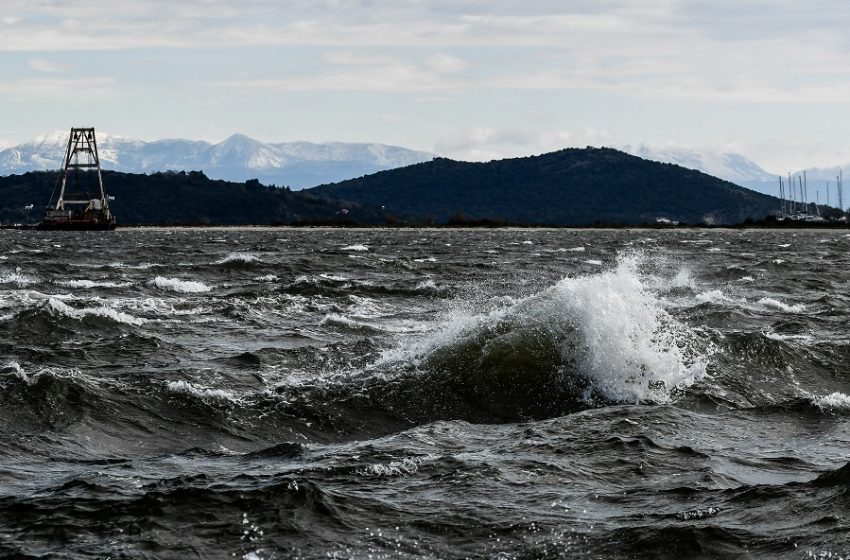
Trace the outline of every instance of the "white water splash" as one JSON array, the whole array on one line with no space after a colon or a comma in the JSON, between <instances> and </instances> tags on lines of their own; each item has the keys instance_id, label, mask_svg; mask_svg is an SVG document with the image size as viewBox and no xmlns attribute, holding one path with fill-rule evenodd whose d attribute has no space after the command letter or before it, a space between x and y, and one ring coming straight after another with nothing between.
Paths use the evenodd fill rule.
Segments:
<instances>
[{"instance_id":1,"label":"white water splash","mask_svg":"<svg viewBox=\"0 0 850 560\"><path fill-rule=\"evenodd\" d=\"M253 254L241 252L232 252L215 262L215 264L244 263L249 263L260 262L260 258Z\"/></svg>"},{"instance_id":2,"label":"white water splash","mask_svg":"<svg viewBox=\"0 0 850 560\"><path fill-rule=\"evenodd\" d=\"M583 372L593 381L594 387L610 399L623 401L652 399L665 401L672 387L690 385L705 374L705 363L697 356L687 354L691 345L687 329L672 318L663 308L659 299L647 289L638 271L641 258L638 254L619 258L616 268L596 275L563 280L553 289L561 307L558 311L577 323L583 346L577 349Z\"/></svg>"},{"instance_id":3,"label":"white water splash","mask_svg":"<svg viewBox=\"0 0 850 560\"><path fill-rule=\"evenodd\" d=\"M127 282L94 281L90 280L69 280L67 281L58 281L57 284L67 287L77 289L106 288L119 288L131 286L131 283Z\"/></svg>"},{"instance_id":4,"label":"white water splash","mask_svg":"<svg viewBox=\"0 0 850 560\"><path fill-rule=\"evenodd\" d=\"M416 285L415 289L421 291L427 291L429 290L438 291L439 289L438 285L432 279L428 279L423 281Z\"/></svg>"},{"instance_id":5,"label":"white water splash","mask_svg":"<svg viewBox=\"0 0 850 560\"><path fill-rule=\"evenodd\" d=\"M407 457L400 460L393 461L386 463L376 463L356 470L357 474L365 477L374 478L396 477L416 474L423 459Z\"/></svg>"},{"instance_id":6,"label":"white water splash","mask_svg":"<svg viewBox=\"0 0 850 560\"><path fill-rule=\"evenodd\" d=\"M36 282L38 281L36 279L23 273L19 267L13 272L9 272L0 274L0 284L12 284L20 288Z\"/></svg>"},{"instance_id":7,"label":"white water splash","mask_svg":"<svg viewBox=\"0 0 850 560\"><path fill-rule=\"evenodd\" d=\"M171 381L167 382L166 386L171 392L193 395L205 399L217 399L221 400L234 401L238 400L235 394L231 391L200 386L188 382L183 380Z\"/></svg>"},{"instance_id":8,"label":"white water splash","mask_svg":"<svg viewBox=\"0 0 850 560\"><path fill-rule=\"evenodd\" d=\"M405 359L417 362L466 338L499 329L500 324L532 335L560 341L560 350L564 363L576 363L579 374L587 378L593 388L609 400L626 402L651 401L662 402L669 399L671 389L690 385L705 375L706 362L696 349L696 336L667 313L658 297L647 288L648 283L639 273L640 255L621 256L614 268L596 274L575 278L565 278L549 289L518 301L504 298L505 307L483 314L476 314L457 309L448 317L444 328L406 351L386 352L384 361Z\"/></svg>"},{"instance_id":9,"label":"white water splash","mask_svg":"<svg viewBox=\"0 0 850 560\"><path fill-rule=\"evenodd\" d=\"M369 251L369 246L362 244L356 244L347 246L341 248L342 251L353 251L362 252Z\"/></svg>"},{"instance_id":10,"label":"white water splash","mask_svg":"<svg viewBox=\"0 0 850 560\"><path fill-rule=\"evenodd\" d=\"M697 294L694 299L699 304L709 303L714 304L745 303L745 300L738 300L725 294L721 290L713 289L715 290L710 290Z\"/></svg>"},{"instance_id":11,"label":"white water splash","mask_svg":"<svg viewBox=\"0 0 850 560\"><path fill-rule=\"evenodd\" d=\"M817 396L812 398L812 403L819 409L824 412L831 412L845 414L850 413L850 396L839 392L835 392L825 396Z\"/></svg>"},{"instance_id":12,"label":"white water splash","mask_svg":"<svg viewBox=\"0 0 850 560\"><path fill-rule=\"evenodd\" d=\"M770 331L762 334L769 339L782 342L791 341L799 341L803 343L808 343L812 341L813 337L809 335L789 335L777 333Z\"/></svg>"},{"instance_id":13,"label":"white water splash","mask_svg":"<svg viewBox=\"0 0 850 560\"><path fill-rule=\"evenodd\" d=\"M151 281L158 288L175 292L186 293L202 293L211 291L212 288L201 282L158 276Z\"/></svg>"}]
</instances>

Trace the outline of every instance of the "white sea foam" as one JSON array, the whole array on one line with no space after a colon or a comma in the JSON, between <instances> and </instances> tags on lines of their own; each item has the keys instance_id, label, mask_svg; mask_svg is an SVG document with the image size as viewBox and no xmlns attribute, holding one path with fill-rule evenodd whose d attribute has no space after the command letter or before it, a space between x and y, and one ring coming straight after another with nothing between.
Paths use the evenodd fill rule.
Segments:
<instances>
[{"instance_id":1,"label":"white sea foam","mask_svg":"<svg viewBox=\"0 0 850 560\"><path fill-rule=\"evenodd\" d=\"M260 258L253 254L241 252L232 252L216 261L215 264L244 263L249 263L260 262Z\"/></svg>"},{"instance_id":2,"label":"white sea foam","mask_svg":"<svg viewBox=\"0 0 850 560\"><path fill-rule=\"evenodd\" d=\"M57 284L71 288L79 289L104 288L118 288L130 286L132 284L128 282L118 282L83 280L78 280L58 281Z\"/></svg>"},{"instance_id":3,"label":"white sea foam","mask_svg":"<svg viewBox=\"0 0 850 560\"><path fill-rule=\"evenodd\" d=\"M351 303L350 310L352 316L360 318L373 318L380 317L383 313L383 311L376 301L370 298L353 295L349 295L348 298Z\"/></svg>"},{"instance_id":4,"label":"white sea foam","mask_svg":"<svg viewBox=\"0 0 850 560\"><path fill-rule=\"evenodd\" d=\"M765 297L760 299L757 303L762 306L777 309L784 312L791 313L803 313L806 309L805 305L801 304L789 305L772 298Z\"/></svg>"},{"instance_id":5,"label":"white sea foam","mask_svg":"<svg viewBox=\"0 0 850 560\"><path fill-rule=\"evenodd\" d=\"M435 262L438 260L434 257L426 257L428 258L424 258L414 259L414 262L420 263L429 262Z\"/></svg>"},{"instance_id":6,"label":"white sea foam","mask_svg":"<svg viewBox=\"0 0 850 560\"><path fill-rule=\"evenodd\" d=\"M700 304L707 303L715 304L730 303L740 303L740 301L728 296L718 289L714 289L699 293L695 297L696 302Z\"/></svg>"},{"instance_id":7,"label":"white sea foam","mask_svg":"<svg viewBox=\"0 0 850 560\"><path fill-rule=\"evenodd\" d=\"M816 407L825 412L831 412L845 414L850 413L850 396L839 392L835 392L825 396L817 396L812 398L812 402Z\"/></svg>"},{"instance_id":8,"label":"white sea foam","mask_svg":"<svg viewBox=\"0 0 850 560\"><path fill-rule=\"evenodd\" d=\"M341 248L342 251L355 251L362 252L369 251L369 246L362 244L356 244L347 246Z\"/></svg>"},{"instance_id":9,"label":"white sea foam","mask_svg":"<svg viewBox=\"0 0 850 560\"><path fill-rule=\"evenodd\" d=\"M437 285L431 278L427 280L423 281L418 284L415 289L420 291L433 290L435 291L440 289Z\"/></svg>"},{"instance_id":10,"label":"white sea foam","mask_svg":"<svg viewBox=\"0 0 850 560\"><path fill-rule=\"evenodd\" d=\"M141 263L133 265L126 264L121 262L113 262L106 265L110 268L126 269L137 270L145 270L156 267L160 267L164 265L157 263Z\"/></svg>"},{"instance_id":11,"label":"white sea foam","mask_svg":"<svg viewBox=\"0 0 850 560\"><path fill-rule=\"evenodd\" d=\"M13 373L17 376L26 381L30 380L29 379L24 369L19 363L14 361L9 361L5 366L0 369L4 370L9 373Z\"/></svg>"},{"instance_id":12,"label":"white sea foam","mask_svg":"<svg viewBox=\"0 0 850 560\"><path fill-rule=\"evenodd\" d=\"M212 288L201 282L158 276L151 281L155 286L161 289L182 293L202 293L211 291Z\"/></svg>"},{"instance_id":13,"label":"white sea foam","mask_svg":"<svg viewBox=\"0 0 850 560\"><path fill-rule=\"evenodd\" d=\"M686 268L681 268L676 273L667 283L667 287L672 288L685 288L696 289L696 282L692 275L690 270Z\"/></svg>"},{"instance_id":14,"label":"white sea foam","mask_svg":"<svg viewBox=\"0 0 850 560\"><path fill-rule=\"evenodd\" d=\"M37 280L32 277L21 272L21 268L15 268L17 269L13 272L0 273L0 284L12 284L18 287L24 287L37 281Z\"/></svg>"},{"instance_id":15,"label":"white sea foam","mask_svg":"<svg viewBox=\"0 0 850 560\"><path fill-rule=\"evenodd\" d=\"M743 282L754 282L754 278L751 276L744 276L738 281Z\"/></svg>"},{"instance_id":16,"label":"white sea foam","mask_svg":"<svg viewBox=\"0 0 850 560\"><path fill-rule=\"evenodd\" d=\"M603 266L603 262L599 260L586 260L584 261L587 265L588 264L599 266Z\"/></svg>"},{"instance_id":17,"label":"white sea foam","mask_svg":"<svg viewBox=\"0 0 850 560\"><path fill-rule=\"evenodd\" d=\"M356 471L359 475L372 478L396 477L417 474L422 458L412 458L408 457L403 459L386 463L378 463L369 465Z\"/></svg>"},{"instance_id":18,"label":"white sea foam","mask_svg":"<svg viewBox=\"0 0 850 560\"><path fill-rule=\"evenodd\" d=\"M85 308L74 308L54 297L50 297L45 304L44 308L51 313L58 316L65 316L77 320L81 320L88 316L96 316L105 317L117 322L137 326L142 326L147 320L105 306Z\"/></svg>"},{"instance_id":19,"label":"white sea foam","mask_svg":"<svg viewBox=\"0 0 850 560\"><path fill-rule=\"evenodd\" d=\"M344 276L327 273L323 273L318 276L325 280L329 280L335 282L348 282L351 280ZM306 277L298 277L303 278L310 280Z\"/></svg>"},{"instance_id":20,"label":"white sea foam","mask_svg":"<svg viewBox=\"0 0 850 560\"><path fill-rule=\"evenodd\" d=\"M231 401L238 400L232 391L211 388L193 384L184 380L177 381L169 381L166 386L171 392L193 395L205 399L214 399Z\"/></svg>"},{"instance_id":21,"label":"white sea foam","mask_svg":"<svg viewBox=\"0 0 850 560\"><path fill-rule=\"evenodd\" d=\"M254 277L254 281L263 282L275 282L279 280L278 276L271 274L267 274L269 275Z\"/></svg>"},{"instance_id":22,"label":"white sea foam","mask_svg":"<svg viewBox=\"0 0 850 560\"><path fill-rule=\"evenodd\" d=\"M794 341L809 342L813 340L813 337L809 335L789 335L777 333L771 331L765 332L762 334L767 338L773 340L785 342L786 341Z\"/></svg>"}]
</instances>

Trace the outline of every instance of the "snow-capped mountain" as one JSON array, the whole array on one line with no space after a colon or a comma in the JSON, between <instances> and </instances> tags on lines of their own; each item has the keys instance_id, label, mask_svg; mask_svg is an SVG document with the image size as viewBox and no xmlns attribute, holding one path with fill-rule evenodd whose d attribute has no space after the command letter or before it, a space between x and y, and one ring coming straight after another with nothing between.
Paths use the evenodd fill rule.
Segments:
<instances>
[{"instance_id":1,"label":"snow-capped mountain","mask_svg":"<svg viewBox=\"0 0 850 560\"><path fill-rule=\"evenodd\" d=\"M98 133L98 149L103 169L142 173L170 170L202 170L211 178L239 181L255 178L266 184L286 185L296 189L343 180L382 170L432 160L433 154L380 144L291 142L285 143L263 143L238 133L217 144L181 139L165 139L150 142ZM35 170L60 169L68 139L68 131L56 131L20 145L0 150L0 175L17 174Z\"/></svg>"},{"instance_id":2,"label":"snow-capped mountain","mask_svg":"<svg viewBox=\"0 0 850 560\"><path fill-rule=\"evenodd\" d=\"M644 145L626 146L622 148L626 152L642 158L654 161L676 164L686 168L698 170L710 175L744 186L766 182L772 184L777 182L775 175L766 171L753 161L740 154L732 153L720 153L707 150L698 150L685 148L665 147L652 147Z\"/></svg>"}]
</instances>

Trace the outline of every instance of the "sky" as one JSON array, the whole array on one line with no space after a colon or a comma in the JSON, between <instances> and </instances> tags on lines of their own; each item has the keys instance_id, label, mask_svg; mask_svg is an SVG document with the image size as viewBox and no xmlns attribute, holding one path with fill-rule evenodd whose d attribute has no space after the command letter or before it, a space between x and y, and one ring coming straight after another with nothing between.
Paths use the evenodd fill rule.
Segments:
<instances>
[{"instance_id":1,"label":"sky","mask_svg":"<svg viewBox=\"0 0 850 560\"><path fill-rule=\"evenodd\" d=\"M91 125L111 134L147 140L179 137L216 142L238 132L266 142L305 141L379 142L426 150L457 159L480 160L536 154L565 147L639 145L694 148L743 153L773 173L850 162L850 5L841 0L283 0L2 0L0 14L0 146L16 144L57 129Z\"/></svg>"}]
</instances>

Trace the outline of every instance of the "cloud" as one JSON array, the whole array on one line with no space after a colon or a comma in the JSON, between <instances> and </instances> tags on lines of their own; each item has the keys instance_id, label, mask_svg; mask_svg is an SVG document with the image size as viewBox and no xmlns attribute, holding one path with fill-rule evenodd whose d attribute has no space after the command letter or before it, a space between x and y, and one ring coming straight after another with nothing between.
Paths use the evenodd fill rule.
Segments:
<instances>
[{"instance_id":1,"label":"cloud","mask_svg":"<svg viewBox=\"0 0 850 560\"><path fill-rule=\"evenodd\" d=\"M471 82L456 75L467 65L461 58L441 53L427 56L381 55L370 52L333 50L322 57L324 65L304 71L285 73L273 77L242 76L210 82L210 87L247 90L300 91L392 91L394 92L446 90L455 91L462 89Z\"/></svg>"},{"instance_id":2,"label":"cloud","mask_svg":"<svg viewBox=\"0 0 850 560\"><path fill-rule=\"evenodd\" d=\"M850 42L843 31L850 26L850 13L839 0L815 0L805 5L789 0L649 0L637 3L626 0L538 1L522 3L505 0L421 0L413 3L384 0L184 0L176 4L168 0L54 0L47 2L4 0L6 28L0 36L0 51L42 51L249 47L338 49L319 68L294 75L262 75L246 80L222 79L220 85L270 88L280 90L330 90L338 73L340 90L399 91L471 88L512 88L564 90L590 89L630 95L724 101L815 103L845 99L850 86ZM367 67L363 80L337 67ZM421 51L417 60L396 54L404 49ZM35 70L52 71L41 62Z\"/></svg>"},{"instance_id":3,"label":"cloud","mask_svg":"<svg viewBox=\"0 0 850 560\"><path fill-rule=\"evenodd\" d=\"M62 98L66 99L78 97L84 99L94 97L104 97L113 94L115 90L115 81L110 78L93 78L71 79L49 78L40 78L36 79L0 80L0 96L13 100L29 100L33 98Z\"/></svg>"},{"instance_id":4,"label":"cloud","mask_svg":"<svg viewBox=\"0 0 850 560\"><path fill-rule=\"evenodd\" d=\"M846 166L850 161L850 146L840 143L802 138L786 138L768 137L761 139L714 140L710 145L715 151L745 154L767 171L780 175L808 168L823 168L835 166L840 164Z\"/></svg>"},{"instance_id":5,"label":"cloud","mask_svg":"<svg viewBox=\"0 0 850 560\"><path fill-rule=\"evenodd\" d=\"M487 161L509 157L516 157L549 152L570 147L577 147L611 145L612 135L607 131L588 128L577 131L550 129L539 129L520 127L494 127L480 126L456 130L440 139L433 149L435 153L455 159L467 161Z\"/></svg>"},{"instance_id":6,"label":"cloud","mask_svg":"<svg viewBox=\"0 0 850 560\"><path fill-rule=\"evenodd\" d=\"M7 71L0 88L3 100L46 99L59 103L64 91L110 95L130 87L151 103L164 93L186 120L178 125L208 131L200 116L206 103L226 106L240 94L256 101L249 106L233 106L229 121L284 129L282 103L302 102L307 115L324 96L284 95L290 92L363 92L388 95L349 95L350 130L322 131L321 135L384 135L395 141L427 146L435 143L443 154L475 160L520 155L572 145L652 141L735 146L769 167L805 166L804 158L846 157L837 147L845 142L837 125L850 111L844 109L850 96L850 16L844 0L594 0L410 0L180 0L4 0L0 28L0 57ZM57 80L70 51L95 62L99 77L79 81ZM551 119L541 123L524 120L537 102ZM10 103L4 116L30 122L33 115L20 116ZM139 62L145 56L161 61L161 73ZM617 139L584 126L616 129ZM391 126L394 117L405 114L411 119L402 126ZM290 134L315 134L309 122ZM731 140L706 138L730 131ZM156 136L149 122L138 126ZM511 97L512 105L500 105L498 99ZM134 119L122 110L116 119Z\"/></svg>"},{"instance_id":7,"label":"cloud","mask_svg":"<svg viewBox=\"0 0 850 560\"><path fill-rule=\"evenodd\" d=\"M57 63L44 59L31 59L28 63L30 68L39 72L52 73L60 73L68 71L70 67L66 65Z\"/></svg>"}]
</instances>

